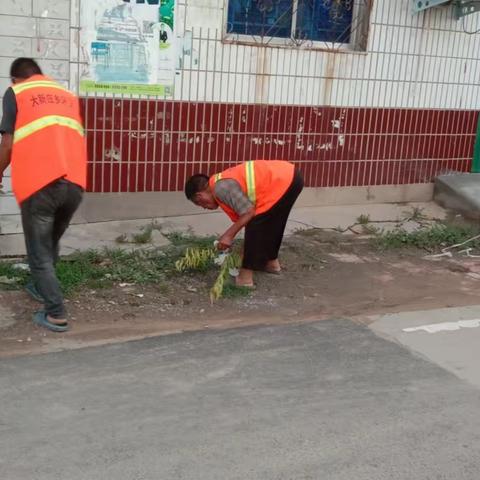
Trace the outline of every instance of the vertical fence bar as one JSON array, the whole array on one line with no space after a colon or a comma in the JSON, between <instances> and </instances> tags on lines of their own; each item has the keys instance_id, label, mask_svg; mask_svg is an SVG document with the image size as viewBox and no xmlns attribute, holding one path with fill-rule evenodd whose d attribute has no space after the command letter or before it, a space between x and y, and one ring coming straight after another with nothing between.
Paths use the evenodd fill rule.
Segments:
<instances>
[{"instance_id":1,"label":"vertical fence bar","mask_svg":"<svg viewBox=\"0 0 480 480\"><path fill-rule=\"evenodd\" d=\"M471 172L474 173L480 173L480 115L478 115L478 122L477 127L476 138L474 148L474 149Z\"/></svg>"},{"instance_id":2,"label":"vertical fence bar","mask_svg":"<svg viewBox=\"0 0 480 480\"><path fill-rule=\"evenodd\" d=\"M158 131L158 108L160 101L158 97L155 97L154 101L155 103L154 112L154 116L152 128L153 132L152 162L152 172L150 182L150 191L155 191L155 184L156 174L158 166L157 157L157 149L158 137L161 136L161 132Z\"/></svg>"},{"instance_id":3,"label":"vertical fence bar","mask_svg":"<svg viewBox=\"0 0 480 480\"><path fill-rule=\"evenodd\" d=\"M110 137L110 176L109 180L110 190L112 192L114 191L113 187L114 183L114 167L116 162L118 162L118 156L115 143L115 138L114 131L115 133L116 105L116 100L114 95L111 100L112 109Z\"/></svg>"},{"instance_id":4,"label":"vertical fence bar","mask_svg":"<svg viewBox=\"0 0 480 480\"><path fill-rule=\"evenodd\" d=\"M92 187L94 192L98 192L96 180L97 166L98 161L97 160L97 137L96 132L97 134L96 124L98 116L97 113L97 99L95 96L93 100L94 105L93 122L93 126L92 124L93 130L92 134L93 136L93 164Z\"/></svg>"},{"instance_id":5,"label":"vertical fence bar","mask_svg":"<svg viewBox=\"0 0 480 480\"><path fill-rule=\"evenodd\" d=\"M220 51L221 59L220 63L219 80L218 106L215 130L216 131L215 142L215 155L212 163L215 171L218 171L220 163L223 157L220 151L220 147L225 148L225 133L222 134L222 127L224 124L224 119L222 119L222 103L226 102L228 98L228 72L227 75L227 81L224 82L225 63L224 60L226 53L226 47L221 41L222 32L217 30L217 44L220 44ZM224 92L225 84L227 85L226 94ZM220 33L220 38L218 38L218 33Z\"/></svg>"},{"instance_id":6,"label":"vertical fence bar","mask_svg":"<svg viewBox=\"0 0 480 480\"><path fill-rule=\"evenodd\" d=\"M215 131L219 131L216 128L214 132L213 113L218 110L213 107L217 101L216 91L215 91L217 72L217 58L218 36L218 31L216 28L214 37L213 58L213 69L211 86L210 103L209 128L206 134L207 150L207 169L210 173L212 170L212 145L216 148L216 143L217 139L215 136ZM221 82L220 84L218 88L221 88ZM210 30L209 32L209 39L210 37Z\"/></svg>"},{"instance_id":7,"label":"vertical fence bar","mask_svg":"<svg viewBox=\"0 0 480 480\"><path fill-rule=\"evenodd\" d=\"M338 45L330 45L327 52L324 44L283 45L244 38L240 42L228 43L223 41L223 25L227 20L224 7L222 25L215 25L189 14L189 2L182 3L185 29L193 31L190 60L181 52L180 81L173 98L130 95L85 94L85 126L91 150L90 169L91 189L98 192L106 191L179 190L191 168L212 171L255 156L286 158L295 162L305 171L307 183L312 186L345 186L428 182L443 169L467 170L475 121L480 122L472 112L478 109L476 78L480 62L475 57L478 41L464 33L461 24L451 20L449 9L434 9L412 16L406 1L386 0L373 3L367 52L338 51ZM480 125L478 125L471 171L480 173ZM77 64L77 86L82 78L83 55L78 41ZM366 7L370 2L357 0L355 13ZM79 29L75 30L79 38L81 5L78 1ZM330 124L330 120L340 121L340 129Z\"/></svg>"}]
</instances>

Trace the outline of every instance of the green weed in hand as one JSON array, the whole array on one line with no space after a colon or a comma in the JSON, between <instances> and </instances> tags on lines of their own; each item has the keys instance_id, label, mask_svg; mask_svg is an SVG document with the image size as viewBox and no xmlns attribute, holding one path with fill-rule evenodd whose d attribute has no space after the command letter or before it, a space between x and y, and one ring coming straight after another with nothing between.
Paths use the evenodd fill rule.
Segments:
<instances>
[{"instance_id":1,"label":"green weed in hand","mask_svg":"<svg viewBox=\"0 0 480 480\"><path fill-rule=\"evenodd\" d=\"M240 256L236 253L232 252L226 256L216 280L210 291L210 300L212 304L223 296L226 281L228 277L230 269L237 268L240 266L241 260Z\"/></svg>"},{"instance_id":2,"label":"green weed in hand","mask_svg":"<svg viewBox=\"0 0 480 480\"><path fill-rule=\"evenodd\" d=\"M187 248L184 256L175 262L175 266L178 272L184 272L188 270L192 270L203 271L207 269L212 263L217 253L215 249L211 248Z\"/></svg>"},{"instance_id":3,"label":"green weed in hand","mask_svg":"<svg viewBox=\"0 0 480 480\"><path fill-rule=\"evenodd\" d=\"M204 271L210 267L214 262L214 260L218 254L217 250L213 248L205 248L194 247L186 249L184 256L175 263L176 270L179 272L192 271ZM240 267L240 256L236 253L231 253L226 255L224 262L221 266L220 271L210 291L210 299L212 303L221 298L223 294L226 282L230 269Z\"/></svg>"}]
</instances>

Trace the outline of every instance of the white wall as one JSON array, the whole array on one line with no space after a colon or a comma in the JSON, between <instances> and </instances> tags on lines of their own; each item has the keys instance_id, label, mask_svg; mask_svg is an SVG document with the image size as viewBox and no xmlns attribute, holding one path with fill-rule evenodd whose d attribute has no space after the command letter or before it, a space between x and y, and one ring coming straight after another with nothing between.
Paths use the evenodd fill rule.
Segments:
<instances>
[{"instance_id":1,"label":"white wall","mask_svg":"<svg viewBox=\"0 0 480 480\"><path fill-rule=\"evenodd\" d=\"M188 0L178 8L177 24L179 36L186 31L192 31L194 55L185 57L186 70L177 77L177 96L187 100L254 103L375 107L463 109L480 109L480 35L468 35L462 29L475 30L480 28L480 13L467 17L464 22L453 19L453 6L431 9L419 14L412 14L410 0L376 0L371 14L367 52L328 53L324 51L224 44L222 40L224 19L224 0Z\"/></svg>"},{"instance_id":2,"label":"white wall","mask_svg":"<svg viewBox=\"0 0 480 480\"><path fill-rule=\"evenodd\" d=\"M12 61L16 58L22 56L33 57L39 60L44 72L68 86L70 74L69 62L70 58L70 0L0 0L0 94L1 98L10 84L9 75L9 68ZM0 196L0 233L6 233L19 230L19 223L18 208L10 190L10 180L7 176L4 180L4 188L9 194Z\"/></svg>"}]
</instances>

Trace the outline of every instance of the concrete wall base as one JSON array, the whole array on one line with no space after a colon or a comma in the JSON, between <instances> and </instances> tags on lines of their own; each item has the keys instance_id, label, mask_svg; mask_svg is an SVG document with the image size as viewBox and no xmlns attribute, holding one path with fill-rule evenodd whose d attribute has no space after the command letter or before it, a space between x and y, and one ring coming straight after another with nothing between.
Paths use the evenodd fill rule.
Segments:
<instances>
[{"instance_id":1,"label":"concrete wall base","mask_svg":"<svg viewBox=\"0 0 480 480\"><path fill-rule=\"evenodd\" d=\"M183 192L154 192L150 193L88 194L85 199L75 219L76 223L86 223L116 220L127 220L147 218L179 216L205 213L197 207L186 200ZM433 184L409 184L396 186L345 187L327 188L306 188L297 202L297 207L325 206L334 205L351 205L379 203L427 202L433 199Z\"/></svg>"},{"instance_id":2,"label":"concrete wall base","mask_svg":"<svg viewBox=\"0 0 480 480\"><path fill-rule=\"evenodd\" d=\"M74 219L73 223L78 224L123 220L130 220L193 215L201 215L206 213L186 200L182 192L154 192L150 193L131 193L87 194L83 203ZM332 206L389 203L428 202L432 200L433 194L433 184L410 184L412 185L389 186L317 188L306 188L297 202L297 207ZM6 214L0 214L0 234L13 234L22 232L20 213Z\"/></svg>"}]
</instances>

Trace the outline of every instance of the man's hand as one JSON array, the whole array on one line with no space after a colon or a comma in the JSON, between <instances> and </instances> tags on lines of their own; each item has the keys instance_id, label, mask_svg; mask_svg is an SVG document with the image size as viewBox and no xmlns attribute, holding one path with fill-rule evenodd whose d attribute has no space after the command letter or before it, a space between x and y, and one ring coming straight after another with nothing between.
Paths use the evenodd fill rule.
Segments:
<instances>
[{"instance_id":1,"label":"man's hand","mask_svg":"<svg viewBox=\"0 0 480 480\"><path fill-rule=\"evenodd\" d=\"M248 223L255 215L255 211L253 207L249 211L240 216L238 220L218 239L217 249L222 251L230 249L232 246L235 238L241 229L245 227Z\"/></svg>"},{"instance_id":2,"label":"man's hand","mask_svg":"<svg viewBox=\"0 0 480 480\"><path fill-rule=\"evenodd\" d=\"M231 248L233 244L234 238L233 236L227 233L225 233L220 237L218 241L217 248L218 250L223 251L227 250Z\"/></svg>"}]
</instances>

